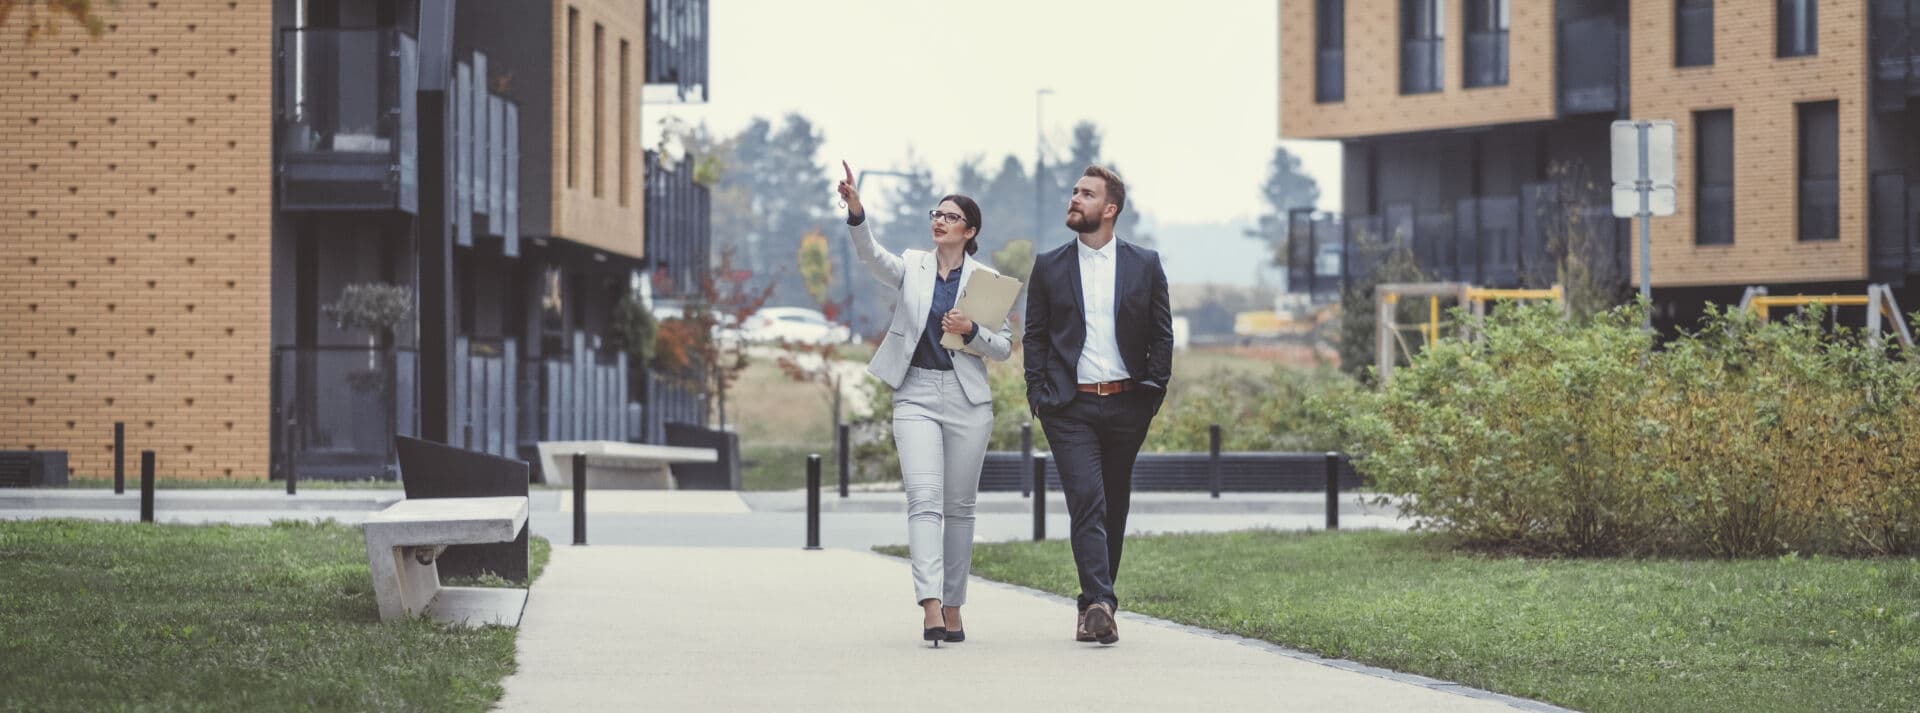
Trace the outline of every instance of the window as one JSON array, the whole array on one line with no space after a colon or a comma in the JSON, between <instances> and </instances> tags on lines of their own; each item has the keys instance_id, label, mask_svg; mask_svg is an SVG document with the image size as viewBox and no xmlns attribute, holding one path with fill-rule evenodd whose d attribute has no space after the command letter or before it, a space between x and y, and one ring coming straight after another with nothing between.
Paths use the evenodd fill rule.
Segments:
<instances>
[{"instance_id":1,"label":"window","mask_svg":"<svg viewBox=\"0 0 1920 713\"><path fill-rule=\"evenodd\" d=\"M1316 0L1315 7L1316 78L1315 97L1317 102L1338 102L1344 100L1344 0Z\"/></svg>"},{"instance_id":2,"label":"window","mask_svg":"<svg viewBox=\"0 0 1920 713\"><path fill-rule=\"evenodd\" d=\"M1464 84L1468 87L1502 86L1508 83L1509 0L1467 0L1467 22L1464 63L1465 69Z\"/></svg>"},{"instance_id":3,"label":"window","mask_svg":"<svg viewBox=\"0 0 1920 713\"><path fill-rule=\"evenodd\" d=\"M618 128L618 201L620 206L625 207L629 205L630 167L630 155L629 136L632 131L630 111L630 53L629 42L622 38L619 44L619 59Z\"/></svg>"},{"instance_id":4,"label":"window","mask_svg":"<svg viewBox=\"0 0 1920 713\"><path fill-rule=\"evenodd\" d=\"M1776 25L1778 33L1777 57L1788 57L1809 56L1817 54L1817 0L1777 0L1777 10Z\"/></svg>"},{"instance_id":5,"label":"window","mask_svg":"<svg viewBox=\"0 0 1920 713\"><path fill-rule=\"evenodd\" d=\"M1733 116L1731 109L1694 112L1695 166L1695 244L1700 245L1729 245L1734 243L1733 208L1734 163Z\"/></svg>"},{"instance_id":6,"label":"window","mask_svg":"<svg viewBox=\"0 0 1920 713\"><path fill-rule=\"evenodd\" d=\"M595 22L593 39L592 118L592 193L595 198L603 196L603 156L604 152L603 127L604 108L603 104L604 50L604 26Z\"/></svg>"},{"instance_id":7,"label":"window","mask_svg":"<svg viewBox=\"0 0 1920 713\"><path fill-rule=\"evenodd\" d=\"M1675 67L1711 66L1714 62L1713 0L1678 0L1676 4L1675 45Z\"/></svg>"},{"instance_id":8,"label":"window","mask_svg":"<svg viewBox=\"0 0 1920 713\"><path fill-rule=\"evenodd\" d=\"M1401 52L1401 94L1408 94L1439 92L1442 86L1443 61L1442 57L1444 20L1441 0L1401 0L1402 41Z\"/></svg>"},{"instance_id":9,"label":"window","mask_svg":"<svg viewBox=\"0 0 1920 713\"><path fill-rule=\"evenodd\" d=\"M1799 239L1803 241L1824 241L1837 240L1839 235L1838 192L1838 138L1837 101L1797 104L1799 144L1797 154L1799 185L1798 197Z\"/></svg>"},{"instance_id":10,"label":"window","mask_svg":"<svg viewBox=\"0 0 1920 713\"><path fill-rule=\"evenodd\" d=\"M566 47L567 83L566 106L566 155L567 167L566 184L568 188L573 188L577 181L577 116L576 107L578 100L578 54L577 39L579 19L578 8L568 7L568 16Z\"/></svg>"}]
</instances>

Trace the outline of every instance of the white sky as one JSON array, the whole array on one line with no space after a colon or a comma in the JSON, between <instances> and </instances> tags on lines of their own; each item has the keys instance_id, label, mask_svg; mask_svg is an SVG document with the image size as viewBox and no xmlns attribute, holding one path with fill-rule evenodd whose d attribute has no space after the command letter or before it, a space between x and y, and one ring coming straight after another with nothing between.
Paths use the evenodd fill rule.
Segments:
<instances>
[{"instance_id":1,"label":"white sky","mask_svg":"<svg viewBox=\"0 0 1920 713\"><path fill-rule=\"evenodd\" d=\"M776 120L792 110L804 114L826 135L820 158L835 167L843 157L857 169L902 165L910 148L945 184L960 159L982 155L990 175L1010 151L1030 170L1035 148L1035 89L1049 87L1042 115L1051 157L1064 157L1075 122L1093 119L1104 131L1103 153L1120 167L1129 185L1129 197L1154 224L1246 221L1264 211L1259 189L1278 134L1278 4L1275 0L1230 0L1063 2L1056 0L811 0L711 0L711 102L705 105L648 104L643 110L649 131L667 114L707 125L719 135L734 134L756 115ZM1339 206L1338 145L1324 142L1286 142L1321 184L1323 210ZM880 187L870 179L864 193L873 197Z\"/></svg>"}]
</instances>

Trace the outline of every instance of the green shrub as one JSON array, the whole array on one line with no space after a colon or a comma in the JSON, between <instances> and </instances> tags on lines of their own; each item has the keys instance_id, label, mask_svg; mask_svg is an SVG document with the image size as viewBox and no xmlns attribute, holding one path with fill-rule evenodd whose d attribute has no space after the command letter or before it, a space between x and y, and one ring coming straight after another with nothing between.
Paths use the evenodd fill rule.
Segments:
<instances>
[{"instance_id":1,"label":"green shrub","mask_svg":"<svg viewBox=\"0 0 1920 713\"><path fill-rule=\"evenodd\" d=\"M1604 312L1585 324L1564 321L1552 306L1499 309L1476 341L1445 340L1422 353L1377 395L1354 398L1339 418L1365 473L1424 528L1449 530L1470 544L1570 555L1655 554L1763 555L1783 552L1900 553L1920 550L1920 474L1920 367L1843 330L1828 335L1816 319L1800 318L1765 324L1740 311L1711 313L1697 332L1655 349L1635 306Z\"/></svg>"},{"instance_id":2,"label":"green shrub","mask_svg":"<svg viewBox=\"0 0 1920 713\"><path fill-rule=\"evenodd\" d=\"M1152 426L1144 449L1156 452L1205 452L1210 448L1209 428L1216 423L1222 427L1222 451L1310 451L1339 450L1344 441L1336 415L1361 393L1357 382L1329 366L1308 370L1277 364L1266 377L1217 370L1189 382L1177 381Z\"/></svg>"}]
</instances>

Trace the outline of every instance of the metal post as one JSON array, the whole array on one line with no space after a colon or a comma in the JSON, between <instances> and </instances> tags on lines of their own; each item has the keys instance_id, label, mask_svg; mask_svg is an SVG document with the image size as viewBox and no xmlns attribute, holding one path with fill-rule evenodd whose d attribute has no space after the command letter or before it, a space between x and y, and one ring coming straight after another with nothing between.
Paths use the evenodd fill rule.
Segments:
<instances>
[{"instance_id":1,"label":"metal post","mask_svg":"<svg viewBox=\"0 0 1920 713\"><path fill-rule=\"evenodd\" d=\"M1639 166L1637 186L1639 197L1639 209L1640 233L1639 248L1641 261L1640 268L1640 296L1645 305L1645 313L1643 319L1643 329L1651 332L1650 261L1650 203L1651 183L1648 163L1649 157L1649 124L1645 121L1637 123Z\"/></svg>"},{"instance_id":2,"label":"metal post","mask_svg":"<svg viewBox=\"0 0 1920 713\"><path fill-rule=\"evenodd\" d=\"M1032 423L1023 423L1021 429L1021 464L1031 463L1033 457L1032 438ZM1024 479L1018 478L1016 474L1016 479L1021 481L1022 497L1031 497L1033 486Z\"/></svg>"},{"instance_id":3,"label":"metal post","mask_svg":"<svg viewBox=\"0 0 1920 713\"><path fill-rule=\"evenodd\" d=\"M1222 484L1221 461L1221 427L1217 424L1211 424L1209 428L1209 475L1211 498L1216 499L1220 497Z\"/></svg>"},{"instance_id":4,"label":"metal post","mask_svg":"<svg viewBox=\"0 0 1920 713\"><path fill-rule=\"evenodd\" d=\"M1042 541L1046 539L1045 515L1046 491L1046 466L1048 458L1044 456L1039 456L1033 459L1033 541Z\"/></svg>"},{"instance_id":5,"label":"metal post","mask_svg":"<svg viewBox=\"0 0 1920 713\"><path fill-rule=\"evenodd\" d=\"M1330 531L1339 529L1338 490L1340 453L1329 450L1326 454L1326 529Z\"/></svg>"},{"instance_id":6,"label":"metal post","mask_svg":"<svg viewBox=\"0 0 1920 713\"><path fill-rule=\"evenodd\" d=\"M820 550L820 516L821 458L818 453L808 455L807 468L807 499L806 550Z\"/></svg>"},{"instance_id":7,"label":"metal post","mask_svg":"<svg viewBox=\"0 0 1920 713\"><path fill-rule=\"evenodd\" d=\"M575 453L572 460L573 512L573 545L587 545L586 501L587 459L585 453Z\"/></svg>"},{"instance_id":8,"label":"metal post","mask_svg":"<svg viewBox=\"0 0 1920 713\"><path fill-rule=\"evenodd\" d=\"M114 425L114 491L116 495L124 494L125 477L124 468L124 422L116 421Z\"/></svg>"},{"instance_id":9,"label":"metal post","mask_svg":"<svg viewBox=\"0 0 1920 713\"><path fill-rule=\"evenodd\" d=\"M155 452L150 450L142 450L141 455L141 494L140 513L141 521L147 523L154 523L155 471Z\"/></svg>"},{"instance_id":10,"label":"metal post","mask_svg":"<svg viewBox=\"0 0 1920 713\"><path fill-rule=\"evenodd\" d=\"M297 452L295 446L299 431L297 423L297 417L289 415L287 422L287 433L284 439L286 492L290 495L296 494L297 472Z\"/></svg>"},{"instance_id":11,"label":"metal post","mask_svg":"<svg viewBox=\"0 0 1920 713\"><path fill-rule=\"evenodd\" d=\"M839 482L839 498L849 498L850 480L850 456L849 452L850 440L850 426L846 424L840 424L837 430L838 470Z\"/></svg>"}]
</instances>

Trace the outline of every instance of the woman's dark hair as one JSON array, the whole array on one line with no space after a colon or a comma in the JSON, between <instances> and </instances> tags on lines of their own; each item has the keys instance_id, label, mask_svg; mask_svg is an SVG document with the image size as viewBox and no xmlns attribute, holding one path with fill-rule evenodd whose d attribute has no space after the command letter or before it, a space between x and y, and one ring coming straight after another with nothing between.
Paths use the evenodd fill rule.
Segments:
<instances>
[{"instance_id":1,"label":"woman's dark hair","mask_svg":"<svg viewBox=\"0 0 1920 713\"><path fill-rule=\"evenodd\" d=\"M978 249L977 240L979 233L983 228L981 212L976 202L968 196L961 194L948 194L941 199L940 203L951 201L957 204L960 208L967 225L976 231L973 237L969 239L965 246L966 255L974 255Z\"/></svg>"}]
</instances>

